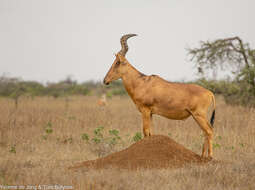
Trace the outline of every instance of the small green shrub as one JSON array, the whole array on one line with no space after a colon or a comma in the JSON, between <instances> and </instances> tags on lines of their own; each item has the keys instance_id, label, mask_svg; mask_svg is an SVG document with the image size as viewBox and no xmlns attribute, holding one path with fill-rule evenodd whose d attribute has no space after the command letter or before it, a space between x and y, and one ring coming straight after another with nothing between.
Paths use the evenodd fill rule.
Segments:
<instances>
[{"instance_id":1,"label":"small green shrub","mask_svg":"<svg viewBox=\"0 0 255 190\"><path fill-rule=\"evenodd\" d=\"M81 136L82 140L89 142L87 141L89 141L89 137L87 133L83 133Z\"/></svg>"},{"instance_id":2,"label":"small green shrub","mask_svg":"<svg viewBox=\"0 0 255 190\"><path fill-rule=\"evenodd\" d=\"M9 151L11 153L15 153L16 155L16 145L15 145L11 146L11 147Z\"/></svg>"},{"instance_id":3,"label":"small green shrub","mask_svg":"<svg viewBox=\"0 0 255 190\"><path fill-rule=\"evenodd\" d=\"M45 129L45 131L48 135L49 134L53 133L53 129L48 127L48 128Z\"/></svg>"},{"instance_id":4,"label":"small green shrub","mask_svg":"<svg viewBox=\"0 0 255 190\"><path fill-rule=\"evenodd\" d=\"M67 144L66 143L72 144L71 143L73 142L73 138L71 137L64 139L63 143Z\"/></svg>"},{"instance_id":5,"label":"small green shrub","mask_svg":"<svg viewBox=\"0 0 255 190\"><path fill-rule=\"evenodd\" d=\"M133 139L132 137L133 141L137 142L141 140L142 139L142 135L141 132L137 132L133 137Z\"/></svg>"},{"instance_id":6,"label":"small green shrub","mask_svg":"<svg viewBox=\"0 0 255 190\"><path fill-rule=\"evenodd\" d=\"M97 144L101 142L102 140L98 138L94 137L93 139L92 137L92 141Z\"/></svg>"},{"instance_id":7,"label":"small green shrub","mask_svg":"<svg viewBox=\"0 0 255 190\"><path fill-rule=\"evenodd\" d=\"M88 143L92 145L91 148L91 150L97 154L100 158L101 157L112 152L116 149L116 145L123 141L119 135L119 131L115 129L112 129L108 131L110 133L106 134L104 132L104 128L103 126L99 126L93 131L94 135L90 140L89 136L87 133L83 133L81 136L82 139Z\"/></svg>"},{"instance_id":8,"label":"small green shrub","mask_svg":"<svg viewBox=\"0 0 255 190\"><path fill-rule=\"evenodd\" d=\"M220 144L216 143L213 143L213 148L220 148L221 147Z\"/></svg>"},{"instance_id":9,"label":"small green shrub","mask_svg":"<svg viewBox=\"0 0 255 190\"><path fill-rule=\"evenodd\" d=\"M110 137L109 138L109 143L112 147L112 145L116 145L121 139L121 137L119 135L119 131L115 129L111 130L109 130Z\"/></svg>"},{"instance_id":10,"label":"small green shrub","mask_svg":"<svg viewBox=\"0 0 255 190\"><path fill-rule=\"evenodd\" d=\"M52 124L50 121L46 124L45 129L45 133L46 134L42 135L43 140L47 140L49 135L53 133Z\"/></svg>"},{"instance_id":11,"label":"small green shrub","mask_svg":"<svg viewBox=\"0 0 255 190\"><path fill-rule=\"evenodd\" d=\"M102 126L100 126L94 130L94 133L97 138L103 138L103 136L102 132L104 129L104 127Z\"/></svg>"}]
</instances>

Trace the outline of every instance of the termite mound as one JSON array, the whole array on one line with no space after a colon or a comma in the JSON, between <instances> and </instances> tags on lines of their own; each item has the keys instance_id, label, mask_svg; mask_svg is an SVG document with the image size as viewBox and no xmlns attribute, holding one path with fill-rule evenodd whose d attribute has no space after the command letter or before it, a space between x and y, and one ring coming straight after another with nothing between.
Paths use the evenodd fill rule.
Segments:
<instances>
[{"instance_id":1,"label":"termite mound","mask_svg":"<svg viewBox=\"0 0 255 190\"><path fill-rule=\"evenodd\" d=\"M74 166L69 168L70 169L88 168L95 169L113 168L130 169L136 169L141 168L148 169L152 169L159 168L157 169L170 168L179 168L184 166L188 164L204 164L209 162L211 160L207 159L201 158L201 156L184 147L184 146L179 144L170 138L166 136L160 135L152 135L154 136L147 137L138 142L133 144L129 147L123 150L109 155L105 157L87 161L78 164Z\"/></svg>"}]
</instances>

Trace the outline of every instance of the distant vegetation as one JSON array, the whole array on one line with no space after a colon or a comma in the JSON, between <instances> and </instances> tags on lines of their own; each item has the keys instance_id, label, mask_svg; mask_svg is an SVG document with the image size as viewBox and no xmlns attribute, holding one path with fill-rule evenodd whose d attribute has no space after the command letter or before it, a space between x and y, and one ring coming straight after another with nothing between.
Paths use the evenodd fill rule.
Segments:
<instances>
[{"instance_id":1,"label":"distant vegetation","mask_svg":"<svg viewBox=\"0 0 255 190\"><path fill-rule=\"evenodd\" d=\"M210 90L216 94L217 95L222 95L227 103L233 105L241 105L249 107L255 107L255 96L253 92L250 88L251 88L250 85L244 82L233 81L227 80L217 80L219 81L209 80L209 81L203 78L196 81L194 82Z\"/></svg>"},{"instance_id":2,"label":"distant vegetation","mask_svg":"<svg viewBox=\"0 0 255 190\"><path fill-rule=\"evenodd\" d=\"M26 96L30 97L39 96L51 96L56 98L68 96L73 95L86 95L84 96L93 95L100 95L104 93L106 94L108 98L117 95L127 95L123 85L121 81L113 81L110 85L106 86L100 82L90 81L79 83L77 81L73 80L69 77L62 81L55 83L50 82L45 85L35 81L25 81L21 79L17 78L2 76L0 79L0 96L12 98L16 100L21 96Z\"/></svg>"},{"instance_id":3,"label":"distant vegetation","mask_svg":"<svg viewBox=\"0 0 255 190\"><path fill-rule=\"evenodd\" d=\"M105 93L108 99L114 96L126 96L127 93L123 85L121 80L115 81L108 86L104 85L100 82L90 81L79 83L68 78L65 80L55 83L48 83L44 85L38 82L32 81L24 81L20 79L16 78L4 77L0 77L0 96L10 98L14 100L17 107L19 98L19 97L24 96L30 97L32 98L36 96L51 96L55 98L63 97L67 97L73 95L82 95L87 96L94 95L99 96L104 93ZM247 106L255 106L255 97L249 88L248 89L247 83L227 80L207 80L204 78L192 82L200 85L210 90L218 95L222 95L227 103L232 104L239 104Z\"/></svg>"}]
</instances>

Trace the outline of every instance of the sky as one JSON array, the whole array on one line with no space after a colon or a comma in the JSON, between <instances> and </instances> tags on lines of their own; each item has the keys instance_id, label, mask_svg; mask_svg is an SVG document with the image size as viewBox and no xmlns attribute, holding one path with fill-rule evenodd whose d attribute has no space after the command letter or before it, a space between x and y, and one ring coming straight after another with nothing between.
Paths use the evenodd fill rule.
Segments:
<instances>
[{"instance_id":1,"label":"sky","mask_svg":"<svg viewBox=\"0 0 255 190\"><path fill-rule=\"evenodd\" d=\"M146 75L155 74L172 81L187 81L197 78L194 63L189 60L186 48L198 47L200 41L237 36L241 37L244 42L249 42L251 47L255 49L255 27L254 23L255 13L254 9L255 5L255 0L196 0L190 1L184 0L85 0L0 0L0 76L20 77L24 80L34 80L40 82L56 82L65 79L68 75L79 82L91 80L102 81L115 58L114 54L120 50L120 37L125 34L134 33L139 35L128 40L129 50L126 57L133 66Z\"/></svg>"}]
</instances>

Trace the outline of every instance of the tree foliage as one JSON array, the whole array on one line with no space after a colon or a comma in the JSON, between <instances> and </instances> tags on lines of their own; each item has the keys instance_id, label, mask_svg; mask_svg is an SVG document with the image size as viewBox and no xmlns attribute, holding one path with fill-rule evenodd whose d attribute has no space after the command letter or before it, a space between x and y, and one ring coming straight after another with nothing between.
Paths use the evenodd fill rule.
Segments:
<instances>
[{"instance_id":1,"label":"tree foliage","mask_svg":"<svg viewBox=\"0 0 255 190\"><path fill-rule=\"evenodd\" d=\"M191 48L187 49L192 61L194 60L199 73L205 78L205 71L216 71L220 69L224 71L231 71L234 76L234 78L232 82L238 85L240 90L236 93L234 97L243 98L243 102L247 102L251 99L255 99L255 50L250 48L249 43L244 43L242 39L237 36L234 37L219 39L212 41L201 41L199 48Z\"/></svg>"},{"instance_id":2,"label":"tree foliage","mask_svg":"<svg viewBox=\"0 0 255 190\"><path fill-rule=\"evenodd\" d=\"M244 43L239 37L233 37L231 38L219 39L212 41L201 41L199 48L188 48L188 54L191 55L191 60L195 62L199 73L203 73L205 69L206 70L214 70L220 68L223 70L229 69L233 69L233 71L237 78L240 79L243 77L249 77L249 84L255 85L254 77L251 72L254 70L255 50L251 49L248 43Z\"/></svg>"}]
</instances>

